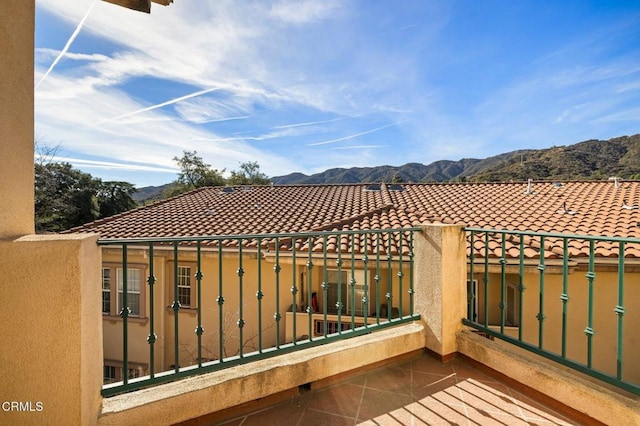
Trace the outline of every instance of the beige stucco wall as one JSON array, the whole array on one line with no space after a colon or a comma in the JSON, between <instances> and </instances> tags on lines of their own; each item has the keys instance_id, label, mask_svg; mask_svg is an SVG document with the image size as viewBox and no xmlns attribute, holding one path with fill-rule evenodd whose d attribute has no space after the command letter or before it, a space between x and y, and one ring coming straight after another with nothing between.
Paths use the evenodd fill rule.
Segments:
<instances>
[{"instance_id":1,"label":"beige stucco wall","mask_svg":"<svg viewBox=\"0 0 640 426\"><path fill-rule=\"evenodd\" d=\"M2 11L0 18L0 51L2 55L0 62L0 199L2 203L0 210L0 239L30 234L34 233L34 170L33 166L34 152L34 64L33 60L35 19L35 0L4 0L2 4Z\"/></svg>"},{"instance_id":2,"label":"beige stucco wall","mask_svg":"<svg viewBox=\"0 0 640 426\"><path fill-rule=\"evenodd\" d=\"M466 265L464 233L461 226L455 225L434 224L422 227L422 233L416 236L415 245L415 254L416 312L420 314L426 324L427 342L427 348L444 357L454 354L457 350L456 334L462 327L461 320L466 314Z\"/></svg>"},{"instance_id":3,"label":"beige stucco wall","mask_svg":"<svg viewBox=\"0 0 640 426\"><path fill-rule=\"evenodd\" d=\"M102 364L100 297L95 285L99 278L100 254L96 244L97 236L85 235L79 236L28 236L12 241L0 241L0 296L3 306L0 310L0 401L30 403L33 411L0 411L0 424L78 424L89 425L95 423L101 400L100 395Z\"/></svg>"}]
</instances>

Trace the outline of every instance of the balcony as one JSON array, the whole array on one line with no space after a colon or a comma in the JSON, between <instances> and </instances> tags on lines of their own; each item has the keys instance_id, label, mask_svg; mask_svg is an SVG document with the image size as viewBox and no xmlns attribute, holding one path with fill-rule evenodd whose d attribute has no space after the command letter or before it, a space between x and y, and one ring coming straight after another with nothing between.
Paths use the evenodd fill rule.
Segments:
<instances>
[{"instance_id":1,"label":"balcony","mask_svg":"<svg viewBox=\"0 0 640 426\"><path fill-rule=\"evenodd\" d=\"M239 419L259 422L266 404L284 398L296 398L267 408L271 418L290 415L293 403L299 416L341 415L355 421L434 416L509 419L518 410L517 420L577 423L632 421L639 404L637 342L629 332L637 324L635 266L623 256L596 267L597 250L614 246L622 253L634 248L638 241L599 237L526 233L431 225L412 229L211 237L193 239L102 240L104 285L105 265L121 265L121 271L109 276L122 283L107 299L103 290L104 354L113 362L120 352L123 371L138 365L142 374L105 385L98 424L205 422ZM125 309L127 295L143 293L138 285L131 293L126 285L143 281L147 280L146 300L133 309ZM368 396L347 409L335 397L353 398L352 393ZM393 398L374 404L385 393L384 385L395 389ZM126 276L132 264L145 271L144 275ZM118 306L120 317L111 316L105 302ZM205 343L203 337L210 328L217 342ZM321 403L325 399L336 403L333 410ZM346 253L334 247L361 247ZM509 280L516 282L515 293L508 291ZM164 344L157 334L171 336ZM184 265L194 267L186 275ZM597 408L606 405L606 414Z\"/></svg>"}]
</instances>

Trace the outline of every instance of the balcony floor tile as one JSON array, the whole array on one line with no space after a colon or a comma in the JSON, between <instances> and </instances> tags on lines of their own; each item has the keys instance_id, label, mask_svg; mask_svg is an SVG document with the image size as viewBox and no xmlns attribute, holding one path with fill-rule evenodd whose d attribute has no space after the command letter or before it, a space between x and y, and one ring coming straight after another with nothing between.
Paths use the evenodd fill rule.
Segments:
<instances>
[{"instance_id":1,"label":"balcony floor tile","mask_svg":"<svg viewBox=\"0 0 640 426\"><path fill-rule=\"evenodd\" d=\"M580 424L547 407L542 403L520 393L492 377L485 374L460 358L445 364L425 354L416 358L375 369L324 388L307 391L285 402L220 423L226 426L239 425L301 425L440 425L576 425Z\"/></svg>"}]
</instances>

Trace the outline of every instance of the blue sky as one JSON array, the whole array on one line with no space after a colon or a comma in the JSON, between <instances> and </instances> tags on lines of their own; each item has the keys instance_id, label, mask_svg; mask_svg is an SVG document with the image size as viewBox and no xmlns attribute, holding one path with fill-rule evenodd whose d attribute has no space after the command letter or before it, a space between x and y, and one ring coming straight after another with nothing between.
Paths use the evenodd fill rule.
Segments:
<instances>
[{"instance_id":1,"label":"blue sky","mask_svg":"<svg viewBox=\"0 0 640 426\"><path fill-rule=\"evenodd\" d=\"M35 113L37 142L46 145L60 145L57 158L104 180L125 180L140 186L165 184L177 178L174 157L195 149L213 168L235 170L243 161L257 161L269 177L299 172L311 174L335 167L401 165L410 162L430 163L440 159L482 158L521 148L541 148L640 133L640 1L421 1L332 0L304 1L177 0L168 7L153 4L150 16L94 0L37 0L35 65Z\"/></svg>"}]
</instances>

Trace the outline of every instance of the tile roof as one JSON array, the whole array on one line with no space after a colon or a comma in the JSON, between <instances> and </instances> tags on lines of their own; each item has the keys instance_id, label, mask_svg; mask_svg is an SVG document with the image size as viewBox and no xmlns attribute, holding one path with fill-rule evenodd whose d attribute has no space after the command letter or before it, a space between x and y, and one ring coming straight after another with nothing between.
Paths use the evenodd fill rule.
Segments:
<instances>
[{"instance_id":1,"label":"tile roof","mask_svg":"<svg viewBox=\"0 0 640 426\"><path fill-rule=\"evenodd\" d=\"M426 223L454 223L468 226L499 229L640 238L640 181L612 182L577 181L560 183L534 181L529 188L527 183L461 183L381 185L379 190L367 190L368 184L265 186L235 187L226 190L220 187L203 188L72 229L66 232L99 232L104 239L217 235L284 233L331 230L383 229L415 226ZM545 257L552 258L562 256L562 240L547 239ZM570 240L569 251L572 257L588 256L588 243ZM539 238L530 239L526 243L525 258L537 258L540 249ZM616 248L609 243L597 243L597 256L617 257ZM519 237L509 239L507 256L518 257ZM624 256L640 258L640 248L630 243ZM497 241L492 241L490 256L499 258L501 250ZM473 246L479 251L484 245L483 239L477 239Z\"/></svg>"}]
</instances>

